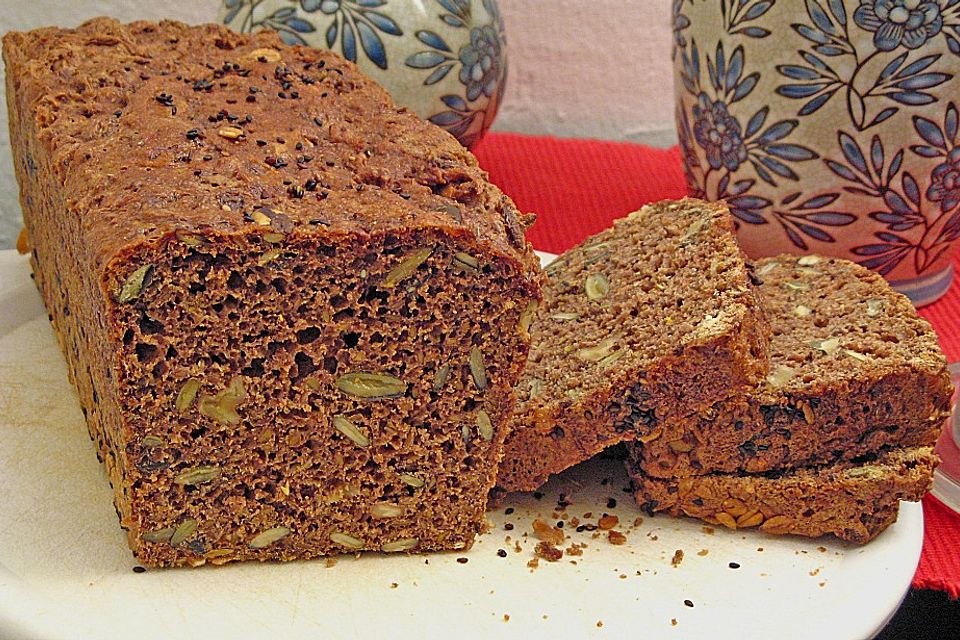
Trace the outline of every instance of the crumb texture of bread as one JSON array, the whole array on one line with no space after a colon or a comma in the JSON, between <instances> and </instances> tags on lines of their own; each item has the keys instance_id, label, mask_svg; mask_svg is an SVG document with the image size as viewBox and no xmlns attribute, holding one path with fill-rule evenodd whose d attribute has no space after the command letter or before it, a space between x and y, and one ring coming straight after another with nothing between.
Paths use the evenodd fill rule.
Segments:
<instances>
[{"instance_id":1,"label":"crumb texture of bread","mask_svg":"<svg viewBox=\"0 0 960 640\"><path fill-rule=\"evenodd\" d=\"M686 515L733 529L758 529L768 534L816 537L829 534L854 544L866 544L897 519L900 500L919 501L931 488L933 472L938 462L932 447L909 447L886 450L851 461L840 461L829 465L764 474L715 474L682 478L662 479L646 475L633 458L626 463L637 501L648 513L664 512L675 516Z\"/></svg>"},{"instance_id":2,"label":"crumb texture of bread","mask_svg":"<svg viewBox=\"0 0 960 640\"><path fill-rule=\"evenodd\" d=\"M619 442L645 438L657 433L662 422L692 413L755 384L768 374L768 329L752 280L753 276L735 240L733 222L725 205L689 199L647 205L548 264L544 298L531 327L532 342L529 362L517 389L518 405L500 467L498 487L504 491L533 490L553 475Z\"/></svg>"},{"instance_id":3,"label":"crumb texture of bread","mask_svg":"<svg viewBox=\"0 0 960 640\"><path fill-rule=\"evenodd\" d=\"M689 418L666 424L657 438L630 446L646 474L665 478L740 471L754 473L849 460L889 447L911 447L934 444L949 410L952 385L936 335L926 320L920 318L907 298L893 291L881 276L851 262L827 257L782 255L757 261L756 266L764 306L772 329L770 375L749 392L734 395Z\"/></svg>"},{"instance_id":4,"label":"crumb texture of bread","mask_svg":"<svg viewBox=\"0 0 960 640\"><path fill-rule=\"evenodd\" d=\"M528 319L540 295L540 267L523 234L529 220L486 177L473 157L446 133L395 106L384 91L335 54L282 44L275 34L240 35L221 27L95 19L75 29L48 29L6 35L3 40L11 139L36 281L49 311L95 443L115 492L117 511L136 557L145 565L195 565L245 560L290 560L362 550L401 552L467 548L481 527L528 346Z\"/></svg>"}]
</instances>

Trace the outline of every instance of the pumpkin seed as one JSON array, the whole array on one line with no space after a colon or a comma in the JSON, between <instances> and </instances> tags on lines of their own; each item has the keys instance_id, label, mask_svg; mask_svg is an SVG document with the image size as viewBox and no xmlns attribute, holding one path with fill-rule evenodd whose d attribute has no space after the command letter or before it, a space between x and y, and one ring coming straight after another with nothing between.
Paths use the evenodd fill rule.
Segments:
<instances>
[{"instance_id":1,"label":"pumpkin seed","mask_svg":"<svg viewBox=\"0 0 960 640\"><path fill-rule=\"evenodd\" d=\"M528 382L529 387L528 398L532 400L542 394L544 386L544 382L542 380L535 378L531 378Z\"/></svg>"},{"instance_id":2,"label":"pumpkin seed","mask_svg":"<svg viewBox=\"0 0 960 640\"><path fill-rule=\"evenodd\" d=\"M785 290L795 292L806 291L810 290L810 285L804 282L789 281L782 283L782 286Z\"/></svg>"},{"instance_id":3,"label":"pumpkin seed","mask_svg":"<svg viewBox=\"0 0 960 640\"><path fill-rule=\"evenodd\" d=\"M550 315L551 319L562 321L576 320L580 317L578 313L561 312Z\"/></svg>"},{"instance_id":4,"label":"pumpkin seed","mask_svg":"<svg viewBox=\"0 0 960 640\"><path fill-rule=\"evenodd\" d=\"M403 509L398 505L391 503L381 502L373 505L370 510L371 517L380 519L384 519L397 517L403 514Z\"/></svg>"},{"instance_id":5,"label":"pumpkin seed","mask_svg":"<svg viewBox=\"0 0 960 640\"><path fill-rule=\"evenodd\" d=\"M472 346L469 357L469 366L474 383L477 389L481 391L485 390L487 386L487 378L484 366L482 351L476 346Z\"/></svg>"},{"instance_id":6,"label":"pumpkin seed","mask_svg":"<svg viewBox=\"0 0 960 640\"><path fill-rule=\"evenodd\" d=\"M164 441L157 436L149 435L142 438L141 443L142 448L152 448L159 447L164 445Z\"/></svg>"},{"instance_id":7,"label":"pumpkin seed","mask_svg":"<svg viewBox=\"0 0 960 640\"><path fill-rule=\"evenodd\" d=\"M455 265L474 272L479 271L480 265L479 260L470 254L463 252L458 252L454 254L453 261Z\"/></svg>"},{"instance_id":8,"label":"pumpkin seed","mask_svg":"<svg viewBox=\"0 0 960 640\"><path fill-rule=\"evenodd\" d=\"M281 55L277 50L270 48L259 48L252 51L248 55L248 57L255 60L259 60L262 58L264 62L277 62L281 60Z\"/></svg>"},{"instance_id":9,"label":"pumpkin seed","mask_svg":"<svg viewBox=\"0 0 960 640\"><path fill-rule=\"evenodd\" d=\"M395 267L387 274L381 283L384 288L392 288L415 273L418 268L428 259L433 252L433 248L424 248L415 251L408 255Z\"/></svg>"},{"instance_id":10,"label":"pumpkin seed","mask_svg":"<svg viewBox=\"0 0 960 640\"><path fill-rule=\"evenodd\" d=\"M198 520L191 518L189 518L181 522L172 535L169 541L170 545L175 547L186 540L188 538L194 535L198 527Z\"/></svg>"},{"instance_id":11,"label":"pumpkin seed","mask_svg":"<svg viewBox=\"0 0 960 640\"><path fill-rule=\"evenodd\" d=\"M781 386L790 380L796 373L796 369L782 365L778 365L767 377L767 382L773 387Z\"/></svg>"},{"instance_id":12,"label":"pumpkin seed","mask_svg":"<svg viewBox=\"0 0 960 640\"><path fill-rule=\"evenodd\" d=\"M220 478L222 472L220 467L215 465L203 465L194 467L181 472L174 478L174 482L179 485L190 486L208 483Z\"/></svg>"},{"instance_id":13,"label":"pumpkin seed","mask_svg":"<svg viewBox=\"0 0 960 640\"><path fill-rule=\"evenodd\" d=\"M831 355L838 350L840 342L838 338L832 338L825 340L814 340L809 343L810 348L821 350L827 355Z\"/></svg>"},{"instance_id":14,"label":"pumpkin seed","mask_svg":"<svg viewBox=\"0 0 960 640\"><path fill-rule=\"evenodd\" d=\"M771 261L766 263L759 267L756 271L757 275L762 276L767 275L779 266L779 262L775 261Z\"/></svg>"},{"instance_id":15,"label":"pumpkin seed","mask_svg":"<svg viewBox=\"0 0 960 640\"><path fill-rule=\"evenodd\" d=\"M353 549L361 549L364 545L363 541L353 536L340 532L334 532L330 534L330 540L336 544Z\"/></svg>"},{"instance_id":16,"label":"pumpkin seed","mask_svg":"<svg viewBox=\"0 0 960 640\"><path fill-rule=\"evenodd\" d=\"M481 437L486 441L492 441L494 433L494 429L489 415L483 410L479 410L477 414L477 421L478 431Z\"/></svg>"},{"instance_id":17,"label":"pumpkin seed","mask_svg":"<svg viewBox=\"0 0 960 640\"><path fill-rule=\"evenodd\" d=\"M175 406L179 413L183 413L191 406L195 399L200 386L200 381L192 378L184 383L175 401Z\"/></svg>"},{"instance_id":18,"label":"pumpkin seed","mask_svg":"<svg viewBox=\"0 0 960 640\"><path fill-rule=\"evenodd\" d=\"M862 353L849 349L844 349L844 352L846 355L851 357L862 362L866 362L870 360L868 356Z\"/></svg>"},{"instance_id":19,"label":"pumpkin seed","mask_svg":"<svg viewBox=\"0 0 960 640\"><path fill-rule=\"evenodd\" d=\"M416 488L423 487L425 483L423 479L415 475L407 473L399 473L398 476L400 480L409 486Z\"/></svg>"},{"instance_id":20,"label":"pumpkin seed","mask_svg":"<svg viewBox=\"0 0 960 640\"><path fill-rule=\"evenodd\" d=\"M587 276L585 280L584 287L587 297L591 300L599 300L605 297L608 293L610 289L610 285L609 281L605 275L601 273L595 273Z\"/></svg>"},{"instance_id":21,"label":"pumpkin seed","mask_svg":"<svg viewBox=\"0 0 960 640\"><path fill-rule=\"evenodd\" d=\"M286 527L281 526L268 529L255 536L248 544L248 547L252 549L260 549L268 546L280 540L290 534L291 530Z\"/></svg>"},{"instance_id":22,"label":"pumpkin seed","mask_svg":"<svg viewBox=\"0 0 960 640\"><path fill-rule=\"evenodd\" d=\"M232 126L221 127L218 131L219 135L227 139L234 140L238 139L244 134L243 130L238 127Z\"/></svg>"},{"instance_id":23,"label":"pumpkin seed","mask_svg":"<svg viewBox=\"0 0 960 640\"><path fill-rule=\"evenodd\" d=\"M797 305L794 309L794 313L797 317L801 317L801 318L810 316L814 312L811 308L804 305Z\"/></svg>"},{"instance_id":24,"label":"pumpkin seed","mask_svg":"<svg viewBox=\"0 0 960 640\"><path fill-rule=\"evenodd\" d=\"M612 338L607 338L596 345L592 347L588 347L580 349L576 352L577 357L582 360L590 362L597 362L602 360L611 354L611 350L617 343L616 339Z\"/></svg>"},{"instance_id":25,"label":"pumpkin seed","mask_svg":"<svg viewBox=\"0 0 960 640\"><path fill-rule=\"evenodd\" d=\"M419 544L419 539L412 537L410 538L402 538L382 545L381 550L385 552L398 552L412 549Z\"/></svg>"},{"instance_id":26,"label":"pumpkin seed","mask_svg":"<svg viewBox=\"0 0 960 640\"><path fill-rule=\"evenodd\" d=\"M159 529L145 532L142 536L143 540L154 543L169 542L176 531L176 527L166 527Z\"/></svg>"},{"instance_id":27,"label":"pumpkin seed","mask_svg":"<svg viewBox=\"0 0 960 640\"><path fill-rule=\"evenodd\" d=\"M153 265L143 265L132 273L124 282L118 295L118 301L121 303L127 303L138 298L146 281L153 271Z\"/></svg>"},{"instance_id":28,"label":"pumpkin seed","mask_svg":"<svg viewBox=\"0 0 960 640\"><path fill-rule=\"evenodd\" d=\"M529 302L520 315L518 326L520 335L524 337L529 337L529 330L538 308L538 302L536 301Z\"/></svg>"},{"instance_id":29,"label":"pumpkin seed","mask_svg":"<svg viewBox=\"0 0 960 640\"><path fill-rule=\"evenodd\" d=\"M224 424L235 425L240 424L241 418L237 411L237 407L247 397L244 385L240 378L234 378L228 387L213 397L207 396L201 398L198 408L201 414Z\"/></svg>"},{"instance_id":30,"label":"pumpkin seed","mask_svg":"<svg viewBox=\"0 0 960 640\"><path fill-rule=\"evenodd\" d=\"M433 387L434 391L440 391L447 381L450 373L450 368L449 364L443 364L436 372L433 383Z\"/></svg>"},{"instance_id":31,"label":"pumpkin seed","mask_svg":"<svg viewBox=\"0 0 960 640\"><path fill-rule=\"evenodd\" d=\"M879 299L869 299L866 301L867 307L867 313L866 311L868 317L875 317L880 315L883 309L883 301Z\"/></svg>"},{"instance_id":32,"label":"pumpkin seed","mask_svg":"<svg viewBox=\"0 0 960 640\"><path fill-rule=\"evenodd\" d=\"M367 447L371 444L369 438L360 431L352 422L342 415L338 415L333 417L332 421L334 428L357 445L361 447Z\"/></svg>"},{"instance_id":33,"label":"pumpkin seed","mask_svg":"<svg viewBox=\"0 0 960 640\"><path fill-rule=\"evenodd\" d=\"M402 396L406 392L407 384L402 380L392 375L363 372L347 373L337 379L336 386L345 393L355 396L368 399L375 399L396 398Z\"/></svg>"},{"instance_id":34,"label":"pumpkin seed","mask_svg":"<svg viewBox=\"0 0 960 640\"><path fill-rule=\"evenodd\" d=\"M807 255L800 257L797 261L798 266L812 266L817 264L821 262L821 258L816 255Z\"/></svg>"},{"instance_id":35,"label":"pumpkin seed","mask_svg":"<svg viewBox=\"0 0 960 640\"><path fill-rule=\"evenodd\" d=\"M279 257L283 252L279 249L270 249L262 254L258 259L257 263L259 266L263 266L274 260Z\"/></svg>"},{"instance_id":36,"label":"pumpkin seed","mask_svg":"<svg viewBox=\"0 0 960 640\"><path fill-rule=\"evenodd\" d=\"M279 243L283 241L286 234L274 232L270 232L266 233L262 236L264 241L273 244Z\"/></svg>"}]
</instances>

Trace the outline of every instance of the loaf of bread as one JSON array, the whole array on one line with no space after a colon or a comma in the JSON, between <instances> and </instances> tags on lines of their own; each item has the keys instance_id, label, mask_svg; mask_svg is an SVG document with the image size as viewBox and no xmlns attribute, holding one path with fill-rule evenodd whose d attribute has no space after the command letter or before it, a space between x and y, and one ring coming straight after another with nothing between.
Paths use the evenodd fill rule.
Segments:
<instances>
[{"instance_id":1,"label":"loaf of bread","mask_svg":"<svg viewBox=\"0 0 960 640\"><path fill-rule=\"evenodd\" d=\"M555 474L619 442L647 438L664 421L687 415L752 386L768 374L768 330L750 274L733 234L733 223L725 205L689 199L646 206L569 251L548 266L544 297L531 328L533 339L528 365L518 388L518 406L507 441L497 484L500 491L532 490Z\"/></svg>"},{"instance_id":2,"label":"loaf of bread","mask_svg":"<svg viewBox=\"0 0 960 640\"><path fill-rule=\"evenodd\" d=\"M638 503L651 514L661 511L674 515L686 515L733 529L757 528L769 534L787 534L814 537L830 534L852 543L865 544L898 519L899 500L918 501L929 491L938 459L930 446L883 450L856 460L842 460L824 466L758 474L713 474L691 477L667 479L651 477L644 473L632 455L627 464Z\"/></svg>"},{"instance_id":3,"label":"loaf of bread","mask_svg":"<svg viewBox=\"0 0 960 640\"><path fill-rule=\"evenodd\" d=\"M74 30L50 29L8 34L3 41L12 144L35 276L68 363L91 433L114 489L116 507L134 553L144 565L174 565L241 560L288 560L361 550L414 551L467 548L481 527L518 381L528 350L527 326L539 295L540 268L523 235L527 219L488 181L473 157L446 133L395 106L384 91L335 54L282 45L275 34L238 35L222 27L96 19Z\"/></svg>"},{"instance_id":4,"label":"loaf of bread","mask_svg":"<svg viewBox=\"0 0 960 640\"><path fill-rule=\"evenodd\" d=\"M752 391L723 400L691 419L662 424L657 437L635 446L634 456L646 475L668 478L719 472L761 472L849 460L889 447L933 445L949 412L952 384L935 333L904 296L893 291L882 277L849 261L811 256L781 256L757 261L757 275L764 281L760 288L771 329L771 374Z\"/></svg>"}]
</instances>

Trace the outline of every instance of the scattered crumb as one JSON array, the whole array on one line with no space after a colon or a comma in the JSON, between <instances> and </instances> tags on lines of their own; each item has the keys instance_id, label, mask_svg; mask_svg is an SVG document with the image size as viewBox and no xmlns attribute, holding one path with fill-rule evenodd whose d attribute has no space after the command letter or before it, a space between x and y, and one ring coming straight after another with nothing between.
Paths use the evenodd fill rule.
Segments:
<instances>
[{"instance_id":1,"label":"scattered crumb","mask_svg":"<svg viewBox=\"0 0 960 640\"><path fill-rule=\"evenodd\" d=\"M708 535L712 535L715 533L715 529L712 527L707 526L703 526L702 529L703 533L707 534Z\"/></svg>"},{"instance_id":2,"label":"scattered crumb","mask_svg":"<svg viewBox=\"0 0 960 640\"><path fill-rule=\"evenodd\" d=\"M606 530L610 530L617 526L619 522L619 518L615 515L604 514L598 521L598 525L600 529Z\"/></svg>"},{"instance_id":3,"label":"scattered crumb","mask_svg":"<svg viewBox=\"0 0 960 640\"><path fill-rule=\"evenodd\" d=\"M583 518L586 519L591 519L593 516L592 512L587 512L583 514Z\"/></svg>"},{"instance_id":4,"label":"scattered crumb","mask_svg":"<svg viewBox=\"0 0 960 640\"><path fill-rule=\"evenodd\" d=\"M550 562L555 562L563 557L563 551L557 548L552 544L545 541L540 541L535 548L535 553L537 557L542 558Z\"/></svg>"},{"instance_id":5,"label":"scattered crumb","mask_svg":"<svg viewBox=\"0 0 960 640\"><path fill-rule=\"evenodd\" d=\"M570 520L570 525L575 527L579 525L581 521L580 522L580 518L574 517Z\"/></svg>"},{"instance_id":6,"label":"scattered crumb","mask_svg":"<svg viewBox=\"0 0 960 640\"><path fill-rule=\"evenodd\" d=\"M132 569L134 573L142 573L146 572L146 568L140 565L135 565Z\"/></svg>"},{"instance_id":7,"label":"scattered crumb","mask_svg":"<svg viewBox=\"0 0 960 640\"><path fill-rule=\"evenodd\" d=\"M759 552L763 552L764 550L764 548L762 547L758 547L757 550Z\"/></svg>"},{"instance_id":8,"label":"scattered crumb","mask_svg":"<svg viewBox=\"0 0 960 640\"><path fill-rule=\"evenodd\" d=\"M684 605L687 607L692 608L694 607L694 603L689 599L685 599L684 601Z\"/></svg>"},{"instance_id":9,"label":"scattered crumb","mask_svg":"<svg viewBox=\"0 0 960 640\"><path fill-rule=\"evenodd\" d=\"M602 620L598 620L596 624L596 625L598 628L602 628L603 626L603 622Z\"/></svg>"},{"instance_id":10,"label":"scattered crumb","mask_svg":"<svg viewBox=\"0 0 960 640\"><path fill-rule=\"evenodd\" d=\"M648 535L649 539L652 541L658 541L659 539L657 535L649 534Z\"/></svg>"},{"instance_id":11,"label":"scattered crumb","mask_svg":"<svg viewBox=\"0 0 960 640\"><path fill-rule=\"evenodd\" d=\"M673 626L677 626L678 623L676 618L672 618L671 621L671 625Z\"/></svg>"},{"instance_id":12,"label":"scattered crumb","mask_svg":"<svg viewBox=\"0 0 960 640\"><path fill-rule=\"evenodd\" d=\"M809 574L811 577L816 576L818 575L822 567L819 567L809 572Z\"/></svg>"},{"instance_id":13,"label":"scattered crumb","mask_svg":"<svg viewBox=\"0 0 960 640\"><path fill-rule=\"evenodd\" d=\"M821 552L826 552L827 550L827 548L823 546L819 546L817 549Z\"/></svg>"},{"instance_id":14,"label":"scattered crumb","mask_svg":"<svg viewBox=\"0 0 960 640\"><path fill-rule=\"evenodd\" d=\"M616 530L610 530L608 534L608 540L610 544L617 545L621 545L625 544L627 540L626 536L622 533Z\"/></svg>"},{"instance_id":15,"label":"scattered crumb","mask_svg":"<svg viewBox=\"0 0 960 640\"><path fill-rule=\"evenodd\" d=\"M516 553L520 553L524 550L523 549L519 542L516 542L514 546L514 550Z\"/></svg>"},{"instance_id":16,"label":"scattered crumb","mask_svg":"<svg viewBox=\"0 0 960 640\"><path fill-rule=\"evenodd\" d=\"M582 550L585 545L574 543L568 547L564 550L567 555L572 556L582 556L583 552Z\"/></svg>"},{"instance_id":17,"label":"scattered crumb","mask_svg":"<svg viewBox=\"0 0 960 640\"><path fill-rule=\"evenodd\" d=\"M337 558L335 557L328 557L325 561L325 565L327 568L331 568L337 565Z\"/></svg>"},{"instance_id":18,"label":"scattered crumb","mask_svg":"<svg viewBox=\"0 0 960 640\"><path fill-rule=\"evenodd\" d=\"M536 518L533 523L534 535L537 539L552 545L562 544L565 537L563 531L550 525L544 521Z\"/></svg>"},{"instance_id":19,"label":"scattered crumb","mask_svg":"<svg viewBox=\"0 0 960 640\"><path fill-rule=\"evenodd\" d=\"M493 524L490 520L485 518L481 526L480 531L481 534L485 534L490 532L493 528Z\"/></svg>"},{"instance_id":20,"label":"scattered crumb","mask_svg":"<svg viewBox=\"0 0 960 640\"><path fill-rule=\"evenodd\" d=\"M617 577L622 580L627 578L627 575L625 574L621 574Z\"/></svg>"},{"instance_id":21,"label":"scattered crumb","mask_svg":"<svg viewBox=\"0 0 960 640\"><path fill-rule=\"evenodd\" d=\"M826 581L822 581L819 583L819 587L823 588L826 584Z\"/></svg>"},{"instance_id":22,"label":"scattered crumb","mask_svg":"<svg viewBox=\"0 0 960 640\"><path fill-rule=\"evenodd\" d=\"M539 564L539 558L535 557L533 558L527 562L527 567L528 567L532 570L538 568Z\"/></svg>"},{"instance_id":23,"label":"scattered crumb","mask_svg":"<svg viewBox=\"0 0 960 640\"><path fill-rule=\"evenodd\" d=\"M678 567L682 563L684 556L684 551L681 549L677 549L674 554L671 560L671 565L674 567Z\"/></svg>"},{"instance_id":24,"label":"scattered crumb","mask_svg":"<svg viewBox=\"0 0 960 640\"><path fill-rule=\"evenodd\" d=\"M503 617L504 622L509 622L510 618L510 615L504 612Z\"/></svg>"},{"instance_id":25,"label":"scattered crumb","mask_svg":"<svg viewBox=\"0 0 960 640\"><path fill-rule=\"evenodd\" d=\"M633 522L633 527L639 527L641 526L643 522L643 518L641 517L636 517Z\"/></svg>"},{"instance_id":26,"label":"scattered crumb","mask_svg":"<svg viewBox=\"0 0 960 640\"><path fill-rule=\"evenodd\" d=\"M737 562L729 562L727 566L731 569L739 569L741 565Z\"/></svg>"},{"instance_id":27,"label":"scattered crumb","mask_svg":"<svg viewBox=\"0 0 960 640\"><path fill-rule=\"evenodd\" d=\"M497 550L497 553L496 553L498 557L503 558L507 557L507 553L506 550L501 548Z\"/></svg>"},{"instance_id":28,"label":"scattered crumb","mask_svg":"<svg viewBox=\"0 0 960 640\"><path fill-rule=\"evenodd\" d=\"M709 550L707 549L700 549L702 550L698 551L697 555L701 557L705 556L709 554Z\"/></svg>"},{"instance_id":29,"label":"scattered crumb","mask_svg":"<svg viewBox=\"0 0 960 640\"><path fill-rule=\"evenodd\" d=\"M547 620L548 619L548 615L547 614L543 614L542 617L543 620Z\"/></svg>"},{"instance_id":30,"label":"scattered crumb","mask_svg":"<svg viewBox=\"0 0 960 640\"><path fill-rule=\"evenodd\" d=\"M397 589L399 585L397 582L393 582L390 584L390 588L393 589Z\"/></svg>"},{"instance_id":31,"label":"scattered crumb","mask_svg":"<svg viewBox=\"0 0 960 640\"><path fill-rule=\"evenodd\" d=\"M461 564L465 564L468 563L469 559L466 557L458 557L456 561Z\"/></svg>"}]
</instances>

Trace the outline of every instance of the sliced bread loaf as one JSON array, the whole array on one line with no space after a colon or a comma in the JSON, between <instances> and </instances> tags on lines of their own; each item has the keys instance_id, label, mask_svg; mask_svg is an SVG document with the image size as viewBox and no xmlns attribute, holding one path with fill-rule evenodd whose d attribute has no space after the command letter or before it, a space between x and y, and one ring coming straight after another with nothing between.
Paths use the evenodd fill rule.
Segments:
<instances>
[{"instance_id":1,"label":"sliced bread loaf","mask_svg":"<svg viewBox=\"0 0 960 640\"><path fill-rule=\"evenodd\" d=\"M763 280L760 290L772 331L770 348L771 374L750 392L724 399L691 419L662 423L645 443L633 445L635 458L646 475L668 478L719 472L757 472L849 460L888 447L933 444L949 411L952 385L935 333L904 296L893 291L882 277L849 261L808 256L800 257L784 255L757 261L757 275Z\"/></svg>"},{"instance_id":2,"label":"sliced bread loaf","mask_svg":"<svg viewBox=\"0 0 960 640\"><path fill-rule=\"evenodd\" d=\"M548 280L541 305L531 327L532 344L527 369L518 387L518 404L499 471L498 488L508 491L535 489L550 476L619 442L647 437L661 421L694 412L753 385L768 374L768 330L747 265L733 236L733 223L725 206L688 199L646 206L568 252L547 267Z\"/></svg>"},{"instance_id":3,"label":"sliced bread loaf","mask_svg":"<svg viewBox=\"0 0 960 640\"><path fill-rule=\"evenodd\" d=\"M933 472L938 460L931 447L893 448L852 462L845 460L824 466L754 475L716 474L685 478L661 479L646 475L632 455L628 460L627 469L632 479L636 501L650 513L663 511L673 515L686 515L733 529L757 528L771 534L789 534L813 537L829 534L858 545L868 542L896 520L900 500L917 501L931 488Z\"/></svg>"}]
</instances>

